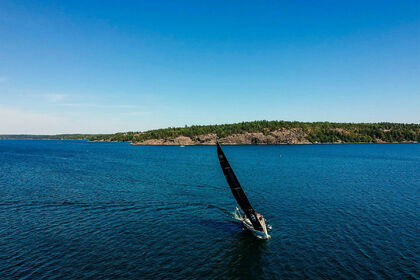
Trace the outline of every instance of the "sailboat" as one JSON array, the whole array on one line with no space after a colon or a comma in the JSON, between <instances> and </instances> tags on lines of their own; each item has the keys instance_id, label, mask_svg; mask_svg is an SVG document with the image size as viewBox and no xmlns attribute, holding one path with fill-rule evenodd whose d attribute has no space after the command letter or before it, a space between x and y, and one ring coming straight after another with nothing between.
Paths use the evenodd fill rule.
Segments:
<instances>
[{"instance_id":1,"label":"sailboat","mask_svg":"<svg viewBox=\"0 0 420 280\"><path fill-rule=\"evenodd\" d=\"M229 185L233 195L243 213L243 215L237 206L236 208L237 214L239 219L242 223L245 228L247 229L258 238L263 239L267 239L271 236L268 234L266 222L265 218L260 214L252 207L232 169L219 143L217 143L217 152L220 164L223 171L225 177Z\"/></svg>"}]
</instances>

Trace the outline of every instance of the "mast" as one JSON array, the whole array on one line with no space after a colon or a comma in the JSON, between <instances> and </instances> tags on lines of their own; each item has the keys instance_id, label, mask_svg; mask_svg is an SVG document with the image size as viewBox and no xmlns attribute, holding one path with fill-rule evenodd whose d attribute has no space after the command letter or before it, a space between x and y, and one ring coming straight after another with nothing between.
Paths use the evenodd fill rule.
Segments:
<instances>
[{"instance_id":1,"label":"mast","mask_svg":"<svg viewBox=\"0 0 420 280\"><path fill-rule=\"evenodd\" d=\"M250 203L244 192L225 155L218 142L217 143L217 151L220 164L226 179L229 185L233 195L239 205L246 216L251 222L255 230L262 231L263 227L257 217L257 213Z\"/></svg>"}]
</instances>

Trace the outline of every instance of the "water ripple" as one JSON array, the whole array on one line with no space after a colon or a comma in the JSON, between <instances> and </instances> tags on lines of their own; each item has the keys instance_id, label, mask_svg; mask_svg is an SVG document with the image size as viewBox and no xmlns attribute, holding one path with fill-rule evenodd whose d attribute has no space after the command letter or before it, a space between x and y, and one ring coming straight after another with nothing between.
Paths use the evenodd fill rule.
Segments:
<instances>
[{"instance_id":1,"label":"water ripple","mask_svg":"<svg viewBox=\"0 0 420 280\"><path fill-rule=\"evenodd\" d=\"M0 141L0 279L215 279L417 279L419 274L419 252L420 150L419 145L372 145L252 146L226 147L225 151L246 191L252 204L265 216L273 227L272 238L266 241L257 240L231 217L235 203L218 165L214 147L140 147L123 144L90 143L77 141Z\"/></svg>"}]
</instances>

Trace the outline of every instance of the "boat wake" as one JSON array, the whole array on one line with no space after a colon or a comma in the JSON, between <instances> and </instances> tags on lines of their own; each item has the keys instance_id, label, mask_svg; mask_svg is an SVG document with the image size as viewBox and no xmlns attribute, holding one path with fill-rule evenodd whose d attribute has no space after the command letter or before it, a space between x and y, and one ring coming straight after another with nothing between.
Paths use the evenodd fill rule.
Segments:
<instances>
[{"instance_id":1,"label":"boat wake","mask_svg":"<svg viewBox=\"0 0 420 280\"><path fill-rule=\"evenodd\" d=\"M236 207L235 211L232 212L231 215L232 213L232 217L235 221L236 220L240 222L242 222L242 217L238 211Z\"/></svg>"}]
</instances>

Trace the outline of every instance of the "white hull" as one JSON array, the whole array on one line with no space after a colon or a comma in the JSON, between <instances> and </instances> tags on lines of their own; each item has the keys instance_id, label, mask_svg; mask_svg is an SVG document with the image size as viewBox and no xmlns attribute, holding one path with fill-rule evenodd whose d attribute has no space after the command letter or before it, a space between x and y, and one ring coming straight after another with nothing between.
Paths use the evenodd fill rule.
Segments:
<instances>
[{"instance_id":1,"label":"white hull","mask_svg":"<svg viewBox=\"0 0 420 280\"><path fill-rule=\"evenodd\" d=\"M261 223L263 227L263 231L259 231L254 229L250 220L241 214L241 213L237 206L236 209L236 213L237 219L241 221L244 227L245 228L250 231L253 235L260 239L268 239L271 237L268 233L267 228L265 221L265 219L259 214L257 214L259 219L260 217L263 219L260 219Z\"/></svg>"},{"instance_id":2,"label":"white hull","mask_svg":"<svg viewBox=\"0 0 420 280\"><path fill-rule=\"evenodd\" d=\"M260 239L269 239L271 237L268 233L266 228L264 226L264 231L259 231L255 230L252 226L252 223L251 225L243 219L242 222L243 226L248 230L255 236Z\"/></svg>"}]
</instances>

